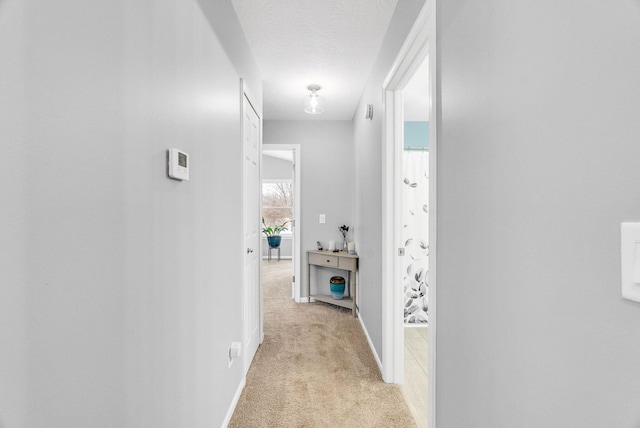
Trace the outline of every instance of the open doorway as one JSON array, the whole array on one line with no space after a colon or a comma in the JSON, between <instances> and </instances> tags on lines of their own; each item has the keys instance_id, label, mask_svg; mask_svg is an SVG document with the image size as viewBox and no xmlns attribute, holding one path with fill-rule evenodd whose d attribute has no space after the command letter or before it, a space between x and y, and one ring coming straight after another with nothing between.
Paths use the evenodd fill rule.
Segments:
<instances>
[{"instance_id":1,"label":"open doorway","mask_svg":"<svg viewBox=\"0 0 640 428\"><path fill-rule=\"evenodd\" d=\"M427 56L402 91L403 99L403 134L402 157L400 164L402 182L400 187L401 199L401 246L404 250L404 255L401 259L401 268L404 315L404 367L402 391L419 427L427 427L428 353L428 322L429 318L428 301L429 245L429 107L430 100L429 85L429 59Z\"/></svg>"},{"instance_id":2,"label":"open doorway","mask_svg":"<svg viewBox=\"0 0 640 428\"><path fill-rule=\"evenodd\" d=\"M271 264L277 264L285 260L291 271L291 298L300 301L300 238L299 234L300 192L299 159L300 149L298 145L270 145L263 147L262 155L262 207L263 231L261 249L263 264L263 270L268 269ZM267 235L278 236L271 240Z\"/></svg>"},{"instance_id":3,"label":"open doorway","mask_svg":"<svg viewBox=\"0 0 640 428\"><path fill-rule=\"evenodd\" d=\"M436 287L436 182L437 90L435 34L435 2L427 2L416 21L385 81L385 121L383 241L383 272L384 282L383 307L383 374L385 381L404 385L416 392L411 400L404 395L419 427L435 427L435 411ZM420 344L405 346L405 339L416 339ZM416 379L416 373L406 373L412 369L424 372L420 380Z\"/></svg>"}]
</instances>

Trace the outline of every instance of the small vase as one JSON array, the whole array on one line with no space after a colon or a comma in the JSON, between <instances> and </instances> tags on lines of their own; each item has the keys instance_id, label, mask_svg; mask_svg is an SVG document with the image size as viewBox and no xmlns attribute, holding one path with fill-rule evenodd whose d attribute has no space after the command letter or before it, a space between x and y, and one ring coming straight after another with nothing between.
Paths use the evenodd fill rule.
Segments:
<instances>
[{"instance_id":1,"label":"small vase","mask_svg":"<svg viewBox=\"0 0 640 428\"><path fill-rule=\"evenodd\" d=\"M330 285L331 295L334 300L342 300L344 296L345 288L345 279L339 276L335 276L330 279Z\"/></svg>"}]
</instances>

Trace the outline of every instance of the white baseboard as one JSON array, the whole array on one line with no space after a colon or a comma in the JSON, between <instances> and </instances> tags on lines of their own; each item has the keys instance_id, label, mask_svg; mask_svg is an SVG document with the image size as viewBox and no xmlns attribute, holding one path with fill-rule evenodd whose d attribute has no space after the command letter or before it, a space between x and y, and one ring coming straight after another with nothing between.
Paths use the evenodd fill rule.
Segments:
<instances>
[{"instance_id":1,"label":"white baseboard","mask_svg":"<svg viewBox=\"0 0 640 428\"><path fill-rule=\"evenodd\" d=\"M242 392L246 383L246 377L243 377L238 387L226 416L221 426L223 428L227 428L230 421L237 405Z\"/></svg>"},{"instance_id":2,"label":"white baseboard","mask_svg":"<svg viewBox=\"0 0 640 428\"><path fill-rule=\"evenodd\" d=\"M378 366L381 376L383 372L382 364L380 359L372 342L364 323L359 313L358 314L358 320L359 320L366 338L373 355Z\"/></svg>"}]
</instances>

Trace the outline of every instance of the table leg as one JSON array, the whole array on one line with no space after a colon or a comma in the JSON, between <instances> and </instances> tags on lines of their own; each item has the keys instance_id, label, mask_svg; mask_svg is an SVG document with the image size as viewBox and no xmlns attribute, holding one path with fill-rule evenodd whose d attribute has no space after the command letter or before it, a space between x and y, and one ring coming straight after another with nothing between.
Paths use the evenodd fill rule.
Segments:
<instances>
[{"instance_id":1,"label":"table leg","mask_svg":"<svg viewBox=\"0 0 640 428\"><path fill-rule=\"evenodd\" d=\"M311 265L309 262L307 266L308 268L308 274L307 289L308 303L311 303L310 291L311 285L310 280L311 282Z\"/></svg>"},{"instance_id":2,"label":"table leg","mask_svg":"<svg viewBox=\"0 0 640 428\"><path fill-rule=\"evenodd\" d=\"M357 286L356 282L357 280L357 276L355 271L349 273L352 274L353 278L353 300L352 313L355 318L356 314L356 304L357 290Z\"/></svg>"}]
</instances>

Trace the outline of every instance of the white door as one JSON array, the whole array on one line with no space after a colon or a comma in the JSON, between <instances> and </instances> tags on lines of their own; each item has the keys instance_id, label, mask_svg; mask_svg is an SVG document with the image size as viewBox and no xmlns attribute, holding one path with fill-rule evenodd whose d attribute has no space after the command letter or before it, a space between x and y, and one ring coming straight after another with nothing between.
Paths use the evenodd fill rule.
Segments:
<instances>
[{"instance_id":1,"label":"white door","mask_svg":"<svg viewBox=\"0 0 640 428\"><path fill-rule=\"evenodd\" d=\"M245 96L243 100L243 193L244 231L244 322L245 326L244 337L244 369L246 374L260 343L260 317L261 297L259 264L260 250L260 222L259 187L260 127L260 120L257 114Z\"/></svg>"}]
</instances>

